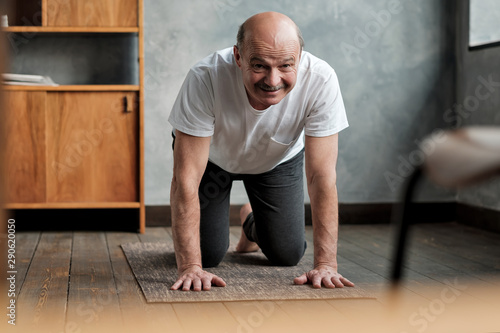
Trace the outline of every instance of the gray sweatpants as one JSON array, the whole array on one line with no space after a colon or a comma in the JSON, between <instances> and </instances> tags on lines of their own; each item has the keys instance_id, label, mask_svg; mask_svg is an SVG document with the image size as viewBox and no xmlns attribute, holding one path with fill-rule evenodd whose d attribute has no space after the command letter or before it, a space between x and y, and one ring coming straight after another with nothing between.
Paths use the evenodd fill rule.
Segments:
<instances>
[{"instance_id":1,"label":"gray sweatpants","mask_svg":"<svg viewBox=\"0 0 500 333\"><path fill-rule=\"evenodd\" d=\"M233 181L238 180L243 181L253 212L249 214L243 226L244 231L248 239L257 243L272 265L285 266L292 266L297 264L303 256L307 245L305 239L303 172L304 149L293 158L277 166L272 170L258 175L246 174L235 174L227 172L209 161L200 185L199 192L201 213L200 226L200 233L202 260L203 267L213 267L218 265L224 257L229 246L229 203L230 193Z\"/></svg>"}]
</instances>

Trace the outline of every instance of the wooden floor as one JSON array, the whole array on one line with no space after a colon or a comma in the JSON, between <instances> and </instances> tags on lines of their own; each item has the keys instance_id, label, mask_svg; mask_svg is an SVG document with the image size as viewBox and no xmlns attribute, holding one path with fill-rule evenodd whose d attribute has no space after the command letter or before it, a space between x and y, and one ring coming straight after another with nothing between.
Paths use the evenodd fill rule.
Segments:
<instances>
[{"instance_id":1,"label":"wooden floor","mask_svg":"<svg viewBox=\"0 0 500 333\"><path fill-rule=\"evenodd\" d=\"M16 314L16 327L9 326L7 331L18 332L169 332L337 332L478 332L500 332L500 235L453 223L415 225L412 231L409 262L405 272L405 283L395 291L390 288L388 277L391 264L392 228L388 225L340 225L339 258L340 272L359 286L376 293L378 299L268 302L239 302L147 304L119 245L126 242L171 242L170 228L148 228L145 234L118 232L17 232L16 237L16 287L17 291ZM232 241L239 236L239 228L232 227ZM310 226L306 231L310 245L312 236Z\"/></svg>"}]
</instances>

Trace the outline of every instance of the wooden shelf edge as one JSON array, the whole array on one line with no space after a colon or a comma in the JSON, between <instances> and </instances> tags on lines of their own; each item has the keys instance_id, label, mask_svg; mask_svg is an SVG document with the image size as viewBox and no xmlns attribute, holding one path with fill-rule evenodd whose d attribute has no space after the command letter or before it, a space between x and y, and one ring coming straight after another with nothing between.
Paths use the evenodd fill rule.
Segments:
<instances>
[{"instance_id":1,"label":"wooden shelf edge","mask_svg":"<svg viewBox=\"0 0 500 333\"><path fill-rule=\"evenodd\" d=\"M128 208L141 208L141 203L137 202L72 202L70 203L7 203L3 205L3 209L105 209Z\"/></svg>"},{"instance_id":2,"label":"wooden shelf edge","mask_svg":"<svg viewBox=\"0 0 500 333\"><path fill-rule=\"evenodd\" d=\"M140 85L70 85L48 86L41 86L19 85L2 85L2 89L8 91L140 91Z\"/></svg>"},{"instance_id":3,"label":"wooden shelf edge","mask_svg":"<svg viewBox=\"0 0 500 333\"><path fill-rule=\"evenodd\" d=\"M36 26L12 26L10 27L6 27L2 29L5 32L10 32L21 33L25 32L34 33L139 33L139 27L58 27Z\"/></svg>"}]
</instances>

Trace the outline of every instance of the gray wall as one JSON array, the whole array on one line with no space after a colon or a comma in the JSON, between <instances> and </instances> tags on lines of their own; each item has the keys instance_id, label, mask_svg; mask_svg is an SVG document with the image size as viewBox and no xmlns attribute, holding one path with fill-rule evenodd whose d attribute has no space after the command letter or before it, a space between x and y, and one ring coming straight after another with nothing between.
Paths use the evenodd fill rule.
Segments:
<instances>
[{"instance_id":1,"label":"gray wall","mask_svg":"<svg viewBox=\"0 0 500 333\"><path fill-rule=\"evenodd\" d=\"M237 28L244 20L255 13L271 10L283 12L292 18L302 30L306 44L305 49L328 62L337 71L351 127L341 132L339 140L338 180L339 200L344 203L394 202L398 198L400 186L414 166L421 163L423 154L417 147L417 141L434 130L452 126L443 116L457 100L455 96L455 33L452 0L363 0L341 1L324 0L296 1L191 0L187 1L145 1L145 157L146 205L169 205L169 192L172 173L171 128L167 121L168 116L179 89L189 68L200 59L216 50L234 45ZM136 39L130 35L111 36L101 35L88 38L82 35L70 35L62 36L36 34L24 36L27 40L15 40L11 51L14 55L11 68L13 72L50 75L59 84L109 83L137 83L137 76L122 75L135 69L126 67L136 59ZM456 193L435 188L426 184L418 200L429 201L452 201ZM247 200L242 184L236 183L232 195L232 204L241 204Z\"/></svg>"},{"instance_id":2,"label":"gray wall","mask_svg":"<svg viewBox=\"0 0 500 333\"><path fill-rule=\"evenodd\" d=\"M460 57L457 75L457 95L460 101L477 100L476 104L471 102L471 106L460 119L458 126L477 125L500 125L500 46L489 48L468 51L469 31L469 26L468 22L469 10L468 6L465 5L460 8L459 15L461 22L458 33L460 37L458 45ZM458 202L491 209L500 210L500 178L495 180L489 181L472 187L463 189L458 191ZM476 95L476 88L481 85L480 77L497 82L489 89L490 95L484 100L480 100ZM492 6L495 5L498 12L500 9L500 3L496 2L494 5L490 0ZM489 31L484 31L483 35L487 35ZM483 87L481 93L487 92ZM496 11L492 7L491 11Z\"/></svg>"},{"instance_id":3,"label":"gray wall","mask_svg":"<svg viewBox=\"0 0 500 333\"><path fill-rule=\"evenodd\" d=\"M169 190L172 173L171 130L167 120L172 105L186 73L193 64L213 51L233 45L238 26L248 17L256 13L270 10L279 11L291 17L301 27L306 43L306 50L327 61L337 71L351 127L340 133L340 153L338 163L338 186L340 203L394 202L399 194L399 187L412 167L420 162L421 153L415 141L434 130L451 126L443 118L443 113L455 103L453 79L454 75L454 18L450 14L449 1L369 0L337 1L328 0L290 1L193 0L188 2L170 1L145 1L146 125L146 162L146 204L151 205L169 205ZM455 193L425 185L419 200L432 201L454 201ZM233 204L246 202L246 196L241 185L236 184L231 198Z\"/></svg>"}]
</instances>

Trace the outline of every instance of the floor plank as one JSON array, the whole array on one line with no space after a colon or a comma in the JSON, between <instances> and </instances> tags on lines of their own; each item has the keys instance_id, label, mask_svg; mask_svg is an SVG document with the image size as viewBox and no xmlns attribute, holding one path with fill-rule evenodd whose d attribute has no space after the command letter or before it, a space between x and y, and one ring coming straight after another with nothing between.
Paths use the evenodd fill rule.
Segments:
<instances>
[{"instance_id":1,"label":"floor plank","mask_svg":"<svg viewBox=\"0 0 500 333\"><path fill-rule=\"evenodd\" d=\"M418 270L419 273L437 281L452 280L458 277L465 282L479 286L484 288L488 288L499 284L500 271L492 267L461 257L455 255L438 242L432 246L428 242L428 233L436 229L437 225L431 224L425 228L426 232L413 232L407 246L408 257L407 262L407 266L414 270ZM393 242L387 242L383 235L388 233L380 227L377 231L373 226L366 226L360 233L370 237L373 240L372 245L365 244L367 249L374 251L384 256L388 256L390 261L393 251ZM387 225L382 228L386 229Z\"/></svg>"},{"instance_id":2,"label":"floor plank","mask_svg":"<svg viewBox=\"0 0 500 333\"><path fill-rule=\"evenodd\" d=\"M123 320L126 328L131 332L136 331L139 326L143 332L182 332L182 329L171 304L148 304L133 274L125 256L120 246L121 244L131 242L139 242L139 234L120 232L108 232L106 235L114 277L116 283Z\"/></svg>"},{"instance_id":3,"label":"floor plank","mask_svg":"<svg viewBox=\"0 0 500 333\"><path fill-rule=\"evenodd\" d=\"M436 296L426 294L426 287L434 290L434 286L443 286L447 278L452 278L461 273L428 259L422 257L417 253L408 259L408 263L404 271L405 281L405 286L427 298ZM364 262L369 265L381 275L388 277L392 268L392 257L388 254L392 254L391 242L387 241L384 236L379 236L375 229L368 232L361 230L356 234L347 234L344 236L345 244L349 246L349 251L353 252L362 253L371 262ZM377 262L376 266L370 265Z\"/></svg>"},{"instance_id":4,"label":"floor plank","mask_svg":"<svg viewBox=\"0 0 500 333\"><path fill-rule=\"evenodd\" d=\"M148 227L150 228L146 228L146 232L144 234L140 234L138 235L141 242L170 242L171 240L171 235L167 230L167 228L161 227Z\"/></svg>"},{"instance_id":5,"label":"floor plank","mask_svg":"<svg viewBox=\"0 0 500 333\"><path fill-rule=\"evenodd\" d=\"M494 287L495 286L463 272L442 264L431 257L427 258L420 253L425 250L425 246L416 246L419 244L413 244L412 251L407 260L407 274L405 274L403 282L405 287L428 300L428 301L418 299L414 297L409 297L412 303L418 302L423 305L436 299L440 299L443 292L450 292L447 290L456 290L460 295L460 302L474 303L477 299L487 300L490 296L476 292L477 286L483 290ZM379 226L378 229L373 226L362 228L356 235L358 237L371 239L371 242L367 241L359 243L359 246L365 250L378 256L392 268L392 258L386 258L388 253L392 253L393 242L387 242L387 226ZM432 229L432 224L427 228ZM348 232L346 238L350 237Z\"/></svg>"},{"instance_id":6,"label":"floor plank","mask_svg":"<svg viewBox=\"0 0 500 333\"><path fill-rule=\"evenodd\" d=\"M93 332L112 328L119 331L123 330L123 325L118 297L105 235L103 232L76 232L74 236L71 266L71 275L68 298L67 321L80 332Z\"/></svg>"},{"instance_id":7,"label":"floor plank","mask_svg":"<svg viewBox=\"0 0 500 333\"><path fill-rule=\"evenodd\" d=\"M41 232L36 231L34 232L18 232L16 235L16 258L15 267L17 272L16 277L16 285L17 295L21 290L24 282L28 271L29 266L30 266L41 236Z\"/></svg>"},{"instance_id":8,"label":"floor plank","mask_svg":"<svg viewBox=\"0 0 500 333\"><path fill-rule=\"evenodd\" d=\"M60 233L54 232L46 232L42 234L31 264L26 275L22 288L17 298L18 330L23 331L52 332L61 332L65 330L66 308L66 304L71 256L72 240L73 236L71 232ZM24 252L21 248L21 244L19 244L19 251ZM26 246L30 248L31 244Z\"/></svg>"},{"instance_id":9,"label":"floor plank","mask_svg":"<svg viewBox=\"0 0 500 333\"><path fill-rule=\"evenodd\" d=\"M476 293L477 289L494 291L498 285L499 270L494 268L492 263L488 261L487 256L480 258L480 251L476 253L478 261L468 259L468 252L474 252L474 250L469 251L467 243L479 243L491 249L498 246L499 234L485 231L454 223L420 223L412 226L409 243L407 248L409 253L408 262L410 269L435 280L443 283L442 289L456 285L466 285L473 288L465 293L473 296L485 299L490 297ZM365 225L360 228L353 226L346 226L345 236L354 238L361 248L367 251L376 253L392 262L394 236L394 225ZM354 236L361 237L367 241L360 242ZM457 254L456 247L461 249ZM404 276L405 282L409 276ZM460 256L460 252L467 255ZM467 299L472 302L471 298Z\"/></svg>"},{"instance_id":10,"label":"floor plank","mask_svg":"<svg viewBox=\"0 0 500 333\"><path fill-rule=\"evenodd\" d=\"M420 235L425 234L428 240L428 244L441 249L445 249L463 258L479 263L486 263L494 269L500 270L500 234L486 231L455 223L449 223L445 224L435 224L427 225L417 224L412 227Z\"/></svg>"}]
</instances>

